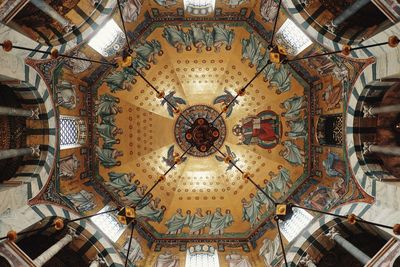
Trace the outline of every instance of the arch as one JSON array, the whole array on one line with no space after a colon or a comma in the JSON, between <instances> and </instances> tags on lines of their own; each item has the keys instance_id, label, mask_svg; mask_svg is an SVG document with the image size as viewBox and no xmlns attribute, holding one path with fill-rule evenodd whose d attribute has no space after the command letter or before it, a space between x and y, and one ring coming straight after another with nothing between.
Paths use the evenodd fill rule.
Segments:
<instances>
[{"instance_id":1,"label":"arch","mask_svg":"<svg viewBox=\"0 0 400 267\"><path fill-rule=\"evenodd\" d=\"M75 219L80 216L76 213L63 207L51 204L40 204L26 207L25 207L15 212L14 216L0 218L0 233L2 236L12 229L18 232L28 228L38 222L48 218L53 218L57 217L69 219ZM124 266L124 262L120 254L108 239L88 220L82 220L71 223L71 226L77 230L77 233L82 235L87 241L82 244L82 247L87 247L96 246L102 256L106 262L107 266L111 266L120 267Z\"/></svg>"},{"instance_id":2,"label":"arch","mask_svg":"<svg viewBox=\"0 0 400 267\"><path fill-rule=\"evenodd\" d=\"M100 0L93 13L99 13L95 20L91 19L90 15L85 14L87 17L80 27L64 36L55 42L50 46L43 44L37 42L24 35L4 24L0 24L0 40L11 40L14 45L19 45L38 50L50 52L50 50L54 47L58 49L60 53L64 53L67 51L72 50L92 36L98 28L102 26L112 15L117 5L117 1ZM16 53L21 59L28 58L43 59L50 58L50 56L42 53L25 51L18 50Z\"/></svg>"},{"instance_id":3,"label":"arch","mask_svg":"<svg viewBox=\"0 0 400 267\"><path fill-rule=\"evenodd\" d=\"M301 13L303 10L303 6L299 4L296 4L297 0L283 0L282 2L291 17L299 26L303 28L306 33L313 39L329 50L332 51L340 50L342 46L340 43L327 37L327 32L324 28L318 29L314 28L306 19L304 19ZM388 36L392 35L396 35L400 30L400 23L398 23L364 41L362 45L370 45L388 41L387 40ZM351 52L350 56L356 58L368 58L368 57L384 55L385 53L382 48L378 47L374 47L372 48L362 49ZM352 47L359 47L360 45L355 45Z\"/></svg>"},{"instance_id":4,"label":"arch","mask_svg":"<svg viewBox=\"0 0 400 267\"><path fill-rule=\"evenodd\" d=\"M326 244L321 244L317 239L318 237L323 235L329 228L336 225L340 225L344 223L343 219L334 217L329 215L322 215L314 219L302 233L291 242L289 250L288 249L287 254L288 266L299 266L299 262L301 258L305 255L305 251L312 245L312 242L317 242L318 244L313 247L316 253L322 255L324 250L327 249ZM333 211L333 213L338 214L348 214L352 213L357 216L362 218L367 211L371 208L371 205L364 203L351 203L353 204L348 204Z\"/></svg>"}]
</instances>

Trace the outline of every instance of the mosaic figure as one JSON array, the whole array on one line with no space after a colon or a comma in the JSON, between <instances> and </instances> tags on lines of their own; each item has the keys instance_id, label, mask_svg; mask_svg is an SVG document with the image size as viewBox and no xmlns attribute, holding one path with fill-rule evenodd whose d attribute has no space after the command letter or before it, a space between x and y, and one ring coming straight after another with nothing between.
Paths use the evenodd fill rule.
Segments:
<instances>
[{"instance_id":1,"label":"mosaic figure","mask_svg":"<svg viewBox=\"0 0 400 267\"><path fill-rule=\"evenodd\" d=\"M80 162L77 158L75 154L72 154L68 156L63 158L60 158L59 163L59 172L60 178L69 180L75 177L77 172L80 167Z\"/></svg>"},{"instance_id":2,"label":"mosaic figure","mask_svg":"<svg viewBox=\"0 0 400 267\"><path fill-rule=\"evenodd\" d=\"M96 145L95 150L96 154L99 160L101 165L102 165L106 168L110 168L116 166L120 166L121 164L121 162L117 160L117 158L123 156L123 151L113 149L105 148L101 148L97 146Z\"/></svg>"},{"instance_id":3,"label":"mosaic figure","mask_svg":"<svg viewBox=\"0 0 400 267\"><path fill-rule=\"evenodd\" d=\"M225 257L225 258L229 267L252 267L252 266L249 261L247 256L243 256L239 254L233 253L229 254Z\"/></svg>"},{"instance_id":4,"label":"mosaic figure","mask_svg":"<svg viewBox=\"0 0 400 267\"><path fill-rule=\"evenodd\" d=\"M129 204L133 204L136 205L145 194L148 187L146 186L148 185L144 185L137 187L137 189L125 195L127 196L121 198L126 202L129 202ZM145 203L146 205L150 202L148 197L147 197L139 204ZM148 195L150 195L149 193Z\"/></svg>"},{"instance_id":5,"label":"mosaic figure","mask_svg":"<svg viewBox=\"0 0 400 267\"><path fill-rule=\"evenodd\" d=\"M120 140L115 137L119 134L122 134L123 132L122 128L119 128L113 125L106 124L102 123L101 124L97 123L94 123L95 128L100 137L103 139L103 148L111 148L115 144L119 144Z\"/></svg>"},{"instance_id":6,"label":"mosaic figure","mask_svg":"<svg viewBox=\"0 0 400 267\"><path fill-rule=\"evenodd\" d=\"M280 135L280 127L279 118L275 112L269 110L261 112L255 116L250 116L245 118L240 121L240 124L235 125L233 129L233 134L240 137L240 143L238 144L251 145L256 144L261 147L265 149L270 149L274 147L278 144Z\"/></svg>"},{"instance_id":7,"label":"mosaic figure","mask_svg":"<svg viewBox=\"0 0 400 267\"><path fill-rule=\"evenodd\" d=\"M132 180L135 175L134 173L122 173L110 172L108 173L110 181L105 184L111 187L116 191L121 192L125 195L126 195L136 190L138 185L139 185L141 181L135 180L134 184L131 184Z\"/></svg>"},{"instance_id":8,"label":"mosaic figure","mask_svg":"<svg viewBox=\"0 0 400 267\"><path fill-rule=\"evenodd\" d=\"M179 234L181 233L184 226L185 226L185 222L187 218L187 215L185 216L182 215L182 209L179 208L173 216L168 220L167 220L165 224L168 228L167 234Z\"/></svg>"},{"instance_id":9,"label":"mosaic figure","mask_svg":"<svg viewBox=\"0 0 400 267\"><path fill-rule=\"evenodd\" d=\"M168 8L176 4L177 2L177 0L154 0L158 5Z\"/></svg>"},{"instance_id":10,"label":"mosaic figure","mask_svg":"<svg viewBox=\"0 0 400 267\"><path fill-rule=\"evenodd\" d=\"M129 258L128 258L131 263L135 264L135 262L139 261L143 259L144 259L144 255L142 251L142 249L139 242L134 238L131 239L131 243L130 248L129 247L129 243L130 239L128 238L125 243L124 247L123 248L123 252L126 256L128 253L128 248L129 248Z\"/></svg>"},{"instance_id":11,"label":"mosaic figure","mask_svg":"<svg viewBox=\"0 0 400 267\"><path fill-rule=\"evenodd\" d=\"M172 105L176 108L178 108L178 105L181 104L186 104L186 101L182 98L173 95L177 92L173 91L171 91L170 93L165 96L165 100L164 98L161 102L162 107L163 106L166 104L168 113L172 118L174 114L174 110L172 106L170 105ZM168 100L169 103L167 103L166 99Z\"/></svg>"},{"instance_id":12,"label":"mosaic figure","mask_svg":"<svg viewBox=\"0 0 400 267\"><path fill-rule=\"evenodd\" d=\"M165 164L169 167L175 166L173 168L174 170L176 163L175 165L175 160L178 156L179 158L179 153L174 153L174 145L172 145L168 150L167 154L167 158L163 157L162 159ZM181 163L182 162L186 161L187 157L182 157L181 159Z\"/></svg>"},{"instance_id":13,"label":"mosaic figure","mask_svg":"<svg viewBox=\"0 0 400 267\"><path fill-rule=\"evenodd\" d=\"M326 174L330 177L345 177L346 173L346 166L344 160L340 159L338 155L336 153L330 152L329 152L326 159L322 161L322 164L325 170Z\"/></svg>"},{"instance_id":14,"label":"mosaic figure","mask_svg":"<svg viewBox=\"0 0 400 267\"><path fill-rule=\"evenodd\" d=\"M287 140L282 143L283 147L283 148L279 153L279 155L283 157L286 160L293 165L303 165L305 161L305 153L297 147L297 145L291 141Z\"/></svg>"},{"instance_id":15,"label":"mosaic figure","mask_svg":"<svg viewBox=\"0 0 400 267\"><path fill-rule=\"evenodd\" d=\"M231 226L234 221L230 211L228 208L225 213L226 214L222 214L221 209L222 208L216 208L215 212L212 216L212 218L210 222L210 227L209 234L212 235L222 235L224 232L225 228Z\"/></svg>"},{"instance_id":16,"label":"mosaic figure","mask_svg":"<svg viewBox=\"0 0 400 267\"><path fill-rule=\"evenodd\" d=\"M285 133L285 136L287 136L292 139L302 138L306 138L307 136L306 121L305 119L301 119L301 120L286 121L286 125L290 128L290 131Z\"/></svg>"},{"instance_id":17,"label":"mosaic figure","mask_svg":"<svg viewBox=\"0 0 400 267\"><path fill-rule=\"evenodd\" d=\"M192 40L190 34L184 32L180 26L167 26L166 28L165 26L163 33L163 37L167 40L170 45L176 48L178 53L182 53L183 51L184 46L188 52L189 50L190 52L191 48Z\"/></svg>"},{"instance_id":18,"label":"mosaic figure","mask_svg":"<svg viewBox=\"0 0 400 267\"><path fill-rule=\"evenodd\" d=\"M99 97L99 100L95 102L96 117L97 116L99 116L103 118L105 116L111 115L115 115L119 113L122 113L122 108L117 105L120 101L119 98L113 96L108 94L104 94ZM105 123L104 120L103 123Z\"/></svg>"},{"instance_id":19,"label":"mosaic figure","mask_svg":"<svg viewBox=\"0 0 400 267\"><path fill-rule=\"evenodd\" d=\"M57 99L57 105L65 108L71 110L75 108L78 101L78 97L76 95L76 91L75 93L76 86L66 81L62 81L61 84L56 85Z\"/></svg>"},{"instance_id":20,"label":"mosaic figure","mask_svg":"<svg viewBox=\"0 0 400 267\"><path fill-rule=\"evenodd\" d=\"M202 25L192 23L189 32L190 35L197 53L201 53L203 47L207 47L206 48L208 52L211 48L210 43L210 36L211 36L208 30ZM211 40L212 43L214 41L212 40Z\"/></svg>"},{"instance_id":21,"label":"mosaic figure","mask_svg":"<svg viewBox=\"0 0 400 267\"><path fill-rule=\"evenodd\" d=\"M290 80L291 75L286 65L272 65L270 66L274 66L274 71L268 81L269 81L269 87L274 88L275 88L277 94L279 94L290 91L291 85L291 78Z\"/></svg>"},{"instance_id":22,"label":"mosaic figure","mask_svg":"<svg viewBox=\"0 0 400 267\"><path fill-rule=\"evenodd\" d=\"M259 203L254 195L255 194L250 194L250 199L248 202L245 197L241 200L242 204L242 211L243 215L242 216L242 220L250 222L252 229L260 220L260 212L261 206L260 201Z\"/></svg>"},{"instance_id":23,"label":"mosaic figure","mask_svg":"<svg viewBox=\"0 0 400 267\"><path fill-rule=\"evenodd\" d=\"M290 80L291 75L286 65L270 63L269 58L269 53L265 52L263 56L260 57L257 63L257 71L262 71L264 78L262 79L266 82L269 82L269 88L275 88L277 94L281 94L281 93L289 91L291 86L291 78ZM267 66L264 68L265 64Z\"/></svg>"},{"instance_id":24,"label":"mosaic figure","mask_svg":"<svg viewBox=\"0 0 400 267\"><path fill-rule=\"evenodd\" d=\"M306 106L305 97L303 96L294 96L286 100L282 103L280 105L281 108L287 110L281 114L286 120L296 120L300 118L301 116L301 110L303 110Z\"/></svg>"},{"instance_id":25,"label":"mosaic figure","mask_svg":"<svg viewBox=\"0 0 400 267\"><path fill-rule=\"evenodd\" d=\"M263 257L265 262L266 266L273 266L281 260L283 256L280 245L279 236L277 235L273 240L267 239L264 240L262 246L259 251L259 256Z\"/></svg>"},{"instance_id":26,"label":"mosaic figure","mask_svg":"<svg viewBox=\"0 0 400 267\"><path fill-rule=\"evenodd\" d=\"M158 255L157 259L153 266L154 267L178 267L180 266L180 262L179 257L174 255L168 251L167 251L162 254Z\"/></svg>"},{"instance_id":27,"label":"mosaic figure","mask_svg":"<svg viewBox=\"0 0 400 267\"><path fill-rule=\"evenodd\" d=\"M228 106L229 103L232 102L227 109L225 113L226 113L226 118L230 117L231 114L235 105L239 104L239 102L237 99L233 101L234 97L228 90L224 89L225 94L221 95L214 99L213 104L215 105L221 103L224 105L222 106Z\"/></svg>"},{"instance_id":28,"label":"mosaic figure","mask_svg":"<svg viewBox=\"0 0 400 267\"><path fill-rule=\"evenodd\" d=\"M339 108L343 97L343 91L342 86L338 84L339 85L332 86L332 84L329 84L327 88L323 91L322 95L322 99L327 105L328 110L331 110Z\"/></svg>"},{"instance_id":29,"label":"mosaic figure","mask_svg":"<svg viewBox=\"0 0 400 267\"><path fill-rule=\"evenodd\" d=\"M275 19L277 15L278 11L278 3L277 3L273 0L261 0L260 7L260 12L263 19L267 22L273 22Z\"/></svg>"},{"instance_id":30,"label":"mosaic figure","mask_svg":"<svg viewBox=\"0 0 400 267\"><path fill-rule=\"evenodd\" d=\"M65 196L73 205L78 212L85 212L93 209L97 206L94 202L94 197L93 193L88 192L85 190L80 190L82 191L73 194L69 194Z\"/></svg>"},{"instance_id":31,"label":"mosaic figure","mask_svg":"<svg viewBox=\"0 0 400 267\"><path fill-rule=\"evenodd\" d=\"M135 72L132 68L123 68L122 70L118 71L116 71L112 73L104 79L108 86L109 86L112 93L116 93L118 91L126 90L131 92L132 88L132 84L137 82L135 78L133 77L137 75Z\"/></svg>"},{"instance_id":32,"label":"mosaic figure","mask_svg":"<svg viewBox=\"0 0 400 267\"><path fill-rule=\"evenodd\" d=\"M252 67L256 66L262 57L261 53L261 49L262 45L256 38L254 34L251 34L249 38L250 39L243 39L241 40L242 46L242 60L243 64L246 60L249 60L249 66Z\"/></svg>"},{"instance_id":33,"label":"mosaic figure","mask_svg":"<svg viewBox=\"0 0 400 267\"><path fill-rule=\"evenodd\" d=\"M65 61L65 65L71 69L73 74L78 74L83 72L88 69L91 65L91 62L83 60L72 59L68 59L68 57ZM78 51L74 51L71 55L72 56L81 58L88 59L86 55L82 52Z\"/></svg>"},{"instance_id":34,"label":"mosaic figure","mask_svg":"<svg viewBox=\"0 0 400 267\"><path fill-rule=\"evenodd\" d=\"M272 192L278 192L283 196L287 194L290 187L292 183L290 179L290 175L289 170L284 167L280 164L278 167L278 172L276 175L273 171L269 172L270 180L270 187L272 190Z\"/></svg>"},{"instance_id":35,"label":"mosaic figure","mask_svg":"<svg viewBox=\"0 0 400 267\"><path fill-rule=\"evenodd\" d=\"M141 0L127 0L123 5L122 15L125 22L129 22L128 23L136 21L141 11L142 3L139 1Z\"/></svg>"},{"instance_id":36,"label":"mosaic figure","mask_svg":"<svg viewBox=\"0 0 400 267\"><path fill-rule=\"evenodd\" d=\"M315 209L322 210L328 209L333 206L333 205L339 198L340 197L334 189L323 186L319 186L316 190L312 191L307 199L304 200L304 204Z\"/></svg>"},{"instance_id":37,"label":"mosaic figure","mask_svg":"<svg viewBox=\"0 0 400 267\"><path fill-rule=\"evenodd\" d=\"M204 233L204 228L208 226L209 226L210 222L212 218L211 211L209 210L208 209L205 216L202 215L202 210L201 208L197 208L195 214L192 215L190 221L189 226L190 234L192 234L199 235Z\"/></svg>"},{"instance_id":38,"label":"mosaic figure","mask_svg":"<svg viewBox=\"0 0 400 267\"><path fill-rule=\"evenodd\" d=\"M155 40L147 41L143 44L135 48L134 50L139 57L143 59L147 62L155 64L157 63L156 56L157 55L161 56L163 53L160 42L154 39Z\"/></svg>"},{"instance_id":39,"label":"mosaic figure","mask_svg":"<svg viewBox=\"0 0 400 267\"><path fill-rule=\"evenodd\" d=\"M233 41L235 36L233 29L229 30L225 24L218 24L213 26L213 30L212 35L213 35L214 47L216 52L220 52L221 50L222 45L225 45L225 49L227 50L231 50Z\"/></svg>"},{"instance_id":40,"label":"mosaic figure","mask_svg":"<svg viewBox=\"0 0 400 267\"><path fill-rule=\"evenodd\" d=\"M247 0L227 0L226 4L230 6L231 8L235 8L240 5L244 3L246 3L249 1Z\"/></svg>"},{"instance_id":41,"label":"mosaic figure","mask_svg":"<svg viewBox=\"0 0 400 267\"><path fill-rule=\"evenodd\" d=\"M226 155L231 159L226 170L227 171L231 170L234 166L234 165L240 160L235 158L237 157L236 154L233 152L232 152L229 146L225 145L226 151L227 152ZM226 159L218 155L215 156L215 157L218 161L222 162L226 161L224 160Z\"/></svg>"},{"instance_id":42,"label":"mosaic figure","mask_svg":"<svg viewBox=\"0 0 400 267\"><path fill-rule=\"evenodd\" d=\"M161 206L161 208L158 208L159 203L161 202L160 198L156 197L156 198L150 200L148 204L143 207L139 209L136 206L136 213L138 217L145 217L147 221L148 220L157 222L161 222L163 218L166 208L165 206Z\"/></svg>"},{"instance_id":43,"label":"mosaic figure","mask_svg":"<svg viewBox=\"0 0 400 267\"><path fill-rule=\"evenodd\" d=\"M260 204L265 205L265 207L267 211L274 206L273 202L271 201L272 197L272 192L273 194L274 187L273 183L269 182L268 180L264 180L265 187L261 189L263 190L262 191L258 189L256 193L256 202L257 200ZM268 197L263 193L265 193L270 197Z\"/></svg>"}]
</instances>

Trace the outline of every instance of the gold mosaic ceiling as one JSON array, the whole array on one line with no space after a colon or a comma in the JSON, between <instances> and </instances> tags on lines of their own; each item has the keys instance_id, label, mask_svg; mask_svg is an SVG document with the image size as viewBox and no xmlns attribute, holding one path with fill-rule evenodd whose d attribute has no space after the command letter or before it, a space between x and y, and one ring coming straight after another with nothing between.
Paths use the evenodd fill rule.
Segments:
<instances>
[{"instance_id":1,"label":"gold mosaic ceiling","mask_svg":"<svg viewBox=\"0 0 400 267\"><path fill-rule=\"evenodd\" d=\"M166 95L176 97L181 111L199 104L221 111L223 107L222 102L252 79L261 63L250 62L247 56L258 49L259 57L265 55L269 37L273 24L260 14L261 5L269 1L250 1L235 7L217 2L217 7L222 9L222 19L198 22L192 17L177 17L179 21L172 21L169 16L176 13L181 3L173 7L164 8L150 1L145 1L141 15L136 21L126 24L128 32L140 33L131 43L134 50L149 42L158 42L162 52L156 50L142 66L141 71L147 80ZM232 159L242 171L251 173L254 181L271 192L271 196L276 200L282 201L289 197L310 174L310 143L315 142L310 133L310 83L320 79L322 83L340 83L333 76L319 77L318 67L328 63L316 60L294 65L297 71L288 65L275 66L262 74L252 82L244 96L239 97L230 114L223 114L226 130L226 137L220 149L225 153L231 152ZM135 203L133 196L141 196L155 183L159 176L171 167L168 152L184 154L176 141L175 132L177 114L168 112L167 107L145 81L131 72L126 73L122 68L104 70L93 64L90 68L76 76L81 80L90 77L102 77L92 84L86 84L95 92L94 103L98 104L108 95L119 109L114 115L115 121L104 122L103 115L95 116L95 123L110 125L111 129L121 128L123 133L115 135L111 146L107 146L98 131L94 129L93 150L101 154L104 149L112 153L113 161L109 166L99 156L94 159L94 171L97 183L120 205L130 205ZM173 168L164 181L152 191L152 201L147 201L143 213L148 214L139 219L144 230L160 238L210 237L208 230L192 233L187 223L180 233L169 233L167 225L171 218L181 213L183 217L189 213L202 218L215 213L220 209L222 214L232 214L232 220L217 237L246 238L270 218L271 205L260 205L253 207L254 214L248 218L248 214L260 194L252 184L243 180L240 172L216 157L218 152L206 157L195 157L187 154L187 159ZM225 42L220 46L214 42L209 50L205 44L199 53L192 41L189 50L184 46L179 50L166 38L168 30L178 26L181 33L188 33L194 27L201 27L211 33L216 26L235 33L228 50ZM343 109L342 103L336 101L332 107L327 107L321 90L320 103L330 113L340 113ZM101 59L100 55L84 44L79 51L94 59ZM77 191L77 183L61 183L61 190L65 195L70 191ZM101 209L105 204L102 196L96 195L96 208L85 212L94 213ZM299 55L319 52L321 48L313 44ZM293 118L287 111L293 100L299 101ZM248 16L251 12L252 20L243 21L239 14L244 10ZM283 10L279 15L278 28L287 20ZM119 86L109 78L125 75ZM238 125L242 125L242 138L233 132ZM112 181L111 177L119 176L111 173L126 174L123 179ZM117 190L116 182L129 183L124 189ZM113 18L120 25L119 13L115 13ZM161 16L150 19L154 14L155 7ZM94 191L82 184L83 190ZM132 58L139 57L136 51ZM237 19L225 20L230 16ZM302 122L296 125L293 121Z\"/></svg>"}]
</instances>

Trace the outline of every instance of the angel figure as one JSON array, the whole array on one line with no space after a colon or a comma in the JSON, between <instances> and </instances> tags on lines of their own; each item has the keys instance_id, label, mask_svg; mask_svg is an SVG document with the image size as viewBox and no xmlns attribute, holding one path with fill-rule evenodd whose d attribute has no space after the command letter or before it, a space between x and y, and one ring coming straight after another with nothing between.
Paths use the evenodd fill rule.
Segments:
<instances>
[{"instance_id":1,"label":"angel figure","mask_svg":"<svg viewBox=\"0 0 400 267\"><path fill-rule=\"evenodd\" d=\"M230 159L228 166L226 169L226 171L227 171L231 170L234 166L239 160L240 159L236 159L237 157L235 153L231 151L230 147L226 145L227 157L231 158ZM215 157L218 161L223 162L227 159L220 156L216 155Z\"/></svg>"},{"instance_id":2,"label":"angel figure","mask_svg":"<svg viewBox=\"0 0 400 267\"><path fill-rule=\"evenodd\" d=\"M226 111L226 118L228 118L231 114L233 110L233 108L236 104L240 104L238 100L234 100L233 102L234 97L227 89L224 90L225 94L221 95L214 99L213 104L223 103L223 105L224 107L229 106ZM233 103L229 105L230 101L231 102Z\"/></svg>"},{"instance_id":3,"label":"angel figure","mask_svg":"<svg viewBox=\"0 0 400 267\"><path fill-rule=\"evenodd\" d=\"M174 152L174 145L172 145L168 150L167 154L167 158L163 157L162 159L168 167L171 167L175 165L178 160L179 158L180 160L180 163L185 161L187 158L188 157L183 157L180 159L180 157L179 153ZM173 169L175 168L174 166Z\"/></svg>"},{"instance_id":4,"label":"angel figure","mask_svg":"<svg viewBox=\"0 0 400 267\"><path fill-rule=\"evenodd\" d=\"M167 106L167 110L170 116L173 117L174 112L174 108L172 107L178 108L178 105L181 104L186 104L186 101L182 98L174 96L174 95L177 92L173 91L172 91L167 95L166 94L165 99L162 100L161 104L163 107L165 103ZM171 106L172 104L173 106L173 107ZM168 104L167 102L168 99Z\"/></svg>"}]
</instances>

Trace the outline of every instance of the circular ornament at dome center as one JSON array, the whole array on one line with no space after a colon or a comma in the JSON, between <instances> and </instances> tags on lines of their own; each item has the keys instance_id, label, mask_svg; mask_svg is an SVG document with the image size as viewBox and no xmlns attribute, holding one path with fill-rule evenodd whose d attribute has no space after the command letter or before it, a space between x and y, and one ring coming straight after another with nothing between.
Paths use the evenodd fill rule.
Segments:
<instances>
[{"instance_id":1,"label":"circular ornament at dome center","mask_svg":"<svg viewBox=\"0 0 400 267\"><path fill-rule=\"evenodd\" d=\"M209 106L203 105L196 105L190 107L183 111L176 121L174 133L177 142L181 149L185 151L191 146L194 147L186 153L193 156L202 157L208 156L214 153L222 146L226 136L226 125L221 115L218 118L219 112ZM194 123L190 124L185 118Z\"/></svg>"}]
</instances>

